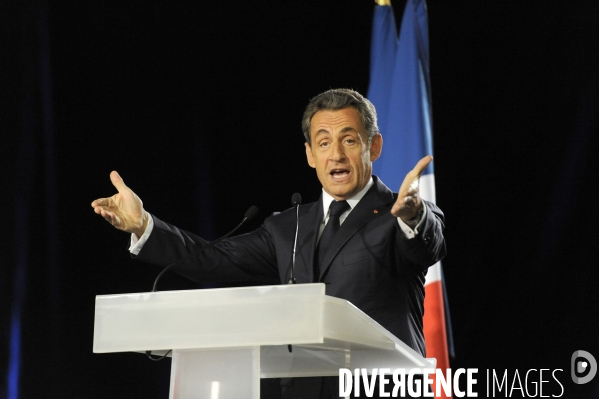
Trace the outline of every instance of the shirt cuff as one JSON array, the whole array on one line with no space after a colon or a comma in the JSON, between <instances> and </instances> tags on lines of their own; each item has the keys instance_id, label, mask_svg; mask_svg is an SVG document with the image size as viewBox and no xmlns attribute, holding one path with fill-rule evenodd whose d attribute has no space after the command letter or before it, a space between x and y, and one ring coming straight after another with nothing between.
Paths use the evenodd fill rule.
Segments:
<instances>
[{"instance_id":1,"label":"shirt cuff","mask_svg":"<svg viewBox=\"0 0 599 399\"><path fill-rule=\"evenodd\" d=\"M145 243L148 239L153 230L154 223L152 215L148 214L149 218L147 227L142 236L140 237L133 233L131 235L131 241L129 249L130 253L134 255L138 255Z\"/></svg>"},{"instance_id":2,"label":"shirt cuff","mask_svg":"<svg viewBox=\"0 0 599 399\"><path fill-rule=\"evenodd\" d=\"M397 220L400 227L406 238L411 239L417 236L419 232L419 230L422 226L426 220L428 212L428 210L423 200L422 204L423 208L422 216L419 222L414 229L410 227L402 220L398 216Z\"/></svg>"}]
</instances>

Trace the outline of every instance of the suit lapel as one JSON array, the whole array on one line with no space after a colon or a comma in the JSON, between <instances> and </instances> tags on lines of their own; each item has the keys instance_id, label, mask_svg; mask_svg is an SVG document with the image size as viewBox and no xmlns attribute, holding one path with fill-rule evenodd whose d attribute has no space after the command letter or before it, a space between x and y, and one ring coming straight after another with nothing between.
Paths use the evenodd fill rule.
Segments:
<instances>
[{"instance_id":1,"label":"suit lapel","mask_svg":"<svg viewBox=\"0 0 599 399\"><path fill-rule=\"evenodd\" d=\"M324 216L323 214L322 195L319 200L311 205L307 213L300 215L299 221L298 244L297 253L302 262L297 262L298 258L296 254L296 280L299 282L310 283L314 281L313 265L318 233L320 225Z\"/></svg>"},{"instance_id":2,"label":"suit lapel","mask_svg":"<svg viewBox=\"0 0 599 399\"><path fill-rule=\"evenodd\" d=\"M374 184L348 216L340 227L331 244L320 267L320 271L319 282L330 266L331 262L349 239L358 232L361 227L380 217L390 217L388 213L394 203L393 193L374 175ZM321 215L322 213L322 203L321 206Z\"/></svg>"}]
</instances>

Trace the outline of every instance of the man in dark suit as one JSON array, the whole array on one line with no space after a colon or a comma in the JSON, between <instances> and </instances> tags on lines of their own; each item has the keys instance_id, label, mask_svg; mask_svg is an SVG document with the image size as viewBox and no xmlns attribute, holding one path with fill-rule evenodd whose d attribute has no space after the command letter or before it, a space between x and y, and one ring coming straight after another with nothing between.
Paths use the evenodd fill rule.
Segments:
<instances>
[{"instance_id":1,"label":"man in dark suit","mask_svg":"<svg viewBox=\"0 0 599 399\"><path fill-rule=\"evenodd\" d=\"M299 210L299 232L294 273L298 283L325 282L327 294L351 301L355 305L419 353L425 355L422 327L425 276L427 268L443 258L445 253L443 214L434 204L421 200L418 193L419 176L432 159L429 155L422 159L406 177L397 195L388 189L372 172L372 164L380 155L383 141L377 126L375 110L371 103L354 90L338 89L323 93L311 100L304 114L302 125L306 140L305 149L309 165L314 168L323 187L323 193L318 202L301 206ZM266 284L287 283L295 232L295 208L267 218L261 227L250 233L228 239L176 265L175 271L196 281L239 280L257 280ZM91 204L95 211L119 229L133 233L131 252L140 260L165 266L206 245L207 241L149 215L143 208L141 201L124 183L116 172L111 172L111 179L119 193L110 198L98 199ZM337 386L319 387L320 397L334 397ZM288 397L319 397L292 393Z\"/></svg>"}]
</instances>

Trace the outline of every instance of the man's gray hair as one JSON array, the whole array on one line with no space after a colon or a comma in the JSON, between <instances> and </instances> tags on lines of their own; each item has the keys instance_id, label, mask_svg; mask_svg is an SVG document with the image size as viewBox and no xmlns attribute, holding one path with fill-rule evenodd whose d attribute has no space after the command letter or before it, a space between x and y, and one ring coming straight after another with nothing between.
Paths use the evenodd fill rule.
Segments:
<instances>
[{"instance_id":1,"label":"man's gray hair","mask_svg":"<svg viewBox=\"0 0 599 399\"><path fill-rule=\"evenodd\" d=\"M315 113L322 110L329 110L333 111L353 107L359 112L365 129L369 144L374 136L379 132L377 124L377 117L375 108L371 102L356 91L349 89L331 89L311 99L304 113L302 121L302 128L306 141L310 144L310 132L311 120Z\"/></svg>"}]
</instances>

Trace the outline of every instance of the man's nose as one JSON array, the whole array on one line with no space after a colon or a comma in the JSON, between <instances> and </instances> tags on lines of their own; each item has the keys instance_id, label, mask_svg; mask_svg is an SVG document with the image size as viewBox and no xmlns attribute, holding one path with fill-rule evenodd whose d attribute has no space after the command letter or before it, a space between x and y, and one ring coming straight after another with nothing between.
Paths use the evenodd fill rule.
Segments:
<instances>
[{"instance_id":1,"label":"man's nose","mask_svg":"<svg viewBox=\"0 0 599 399\"><path fill-rule=\"evenodd\" d=\"M338 162L342 161L345 157L344 151L343 144L339 142L333 142L332 145L330 156L330 160Z\"/></svg>"}]
</instances>

